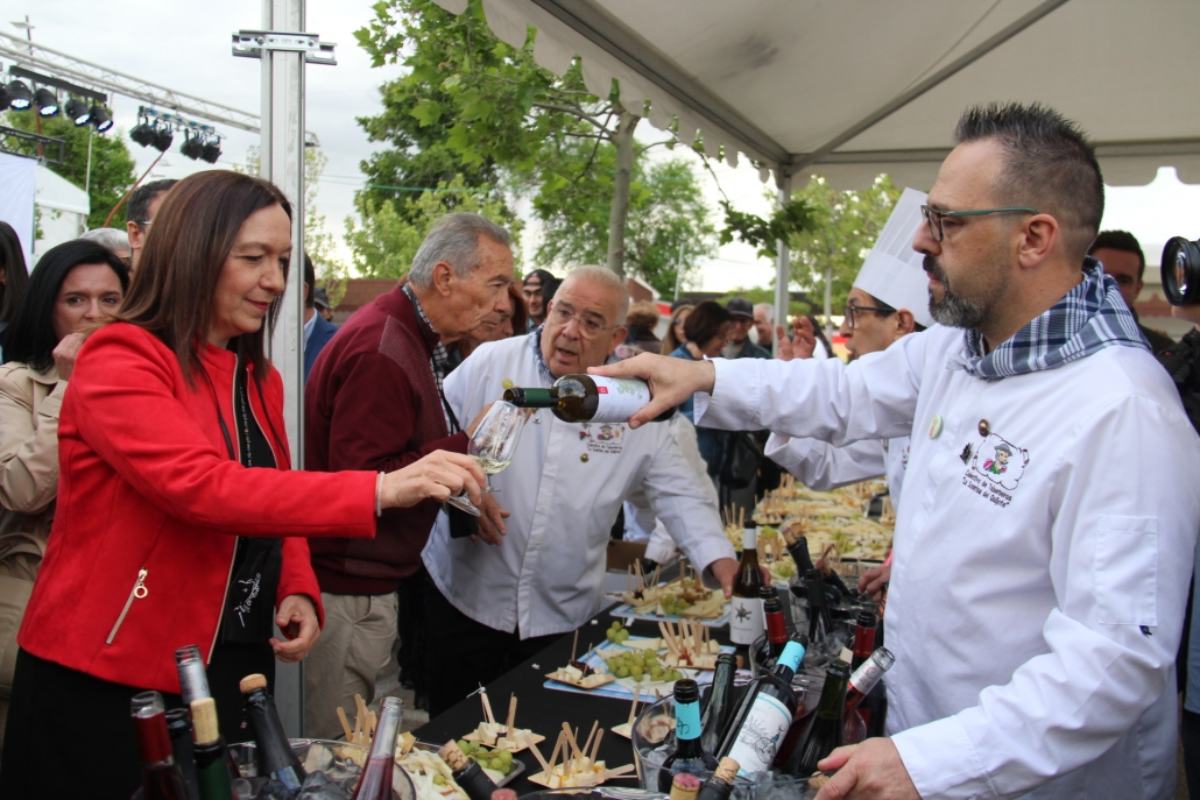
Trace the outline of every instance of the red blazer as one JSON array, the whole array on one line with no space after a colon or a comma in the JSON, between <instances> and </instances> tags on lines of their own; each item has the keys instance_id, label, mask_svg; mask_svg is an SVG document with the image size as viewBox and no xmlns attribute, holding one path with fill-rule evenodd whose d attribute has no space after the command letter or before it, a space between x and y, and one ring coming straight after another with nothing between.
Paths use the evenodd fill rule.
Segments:
<instances>
[{"instance_id":1,"label":"red blazer","mask_svg":"<svg viewBox=\"0 0 1200 800\"><path fill-rule=\"evenodd\" d=\"M154 336L133 325L114 322L91 336L79 355L61 410L57 510L47 552L18 636L20 647L37 656L111 682L175 693L180 691L172 653L179 645L198 644L211 660L238 536L302 537L311 536L373 537L375 530L375 472L291 473L282 417L282 381L272 369L263 387L265 408L252 384L249 394L252 409L274 449L279 469L246 468L230 458L220 421L222 417L237 448L233 409L234 353L207 345L200 356L211 383L198 374L190 387L173 352ZM313 599L323 623L320 594L304 538L284 538L277 600L300 593Z\"/></svg>"}]
</instances>

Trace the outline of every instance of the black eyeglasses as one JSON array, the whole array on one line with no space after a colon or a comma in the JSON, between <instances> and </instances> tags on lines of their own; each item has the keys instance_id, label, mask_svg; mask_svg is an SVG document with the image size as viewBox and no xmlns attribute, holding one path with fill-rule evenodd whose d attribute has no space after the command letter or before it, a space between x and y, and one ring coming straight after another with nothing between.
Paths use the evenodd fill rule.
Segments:
<instances>
[{"instance_id":1,"label":"black eyeglasses","mask_svg":"<svg viewBox=\"0 0 1200 800\"><path fill-rule=\"evenodd\" d=\"M1036 214L1041 213L1035 209L1027 207L1009 207L960 211L935 209L927 205L921 205L921 212L927 223L931 237L937 242L942 242L944 238L944 221L948 218L952 220L963 220L967 218L1003 214Z\"/></svg>"},{"instance_id":2,"label":"black eyeglasses","mask_svg":"<svg viewBox=\"0 0 1200 800\"><path fill-rule=\"evenodd\" d=\"M896 309L889 306L862 306L854 304L848 304L845 310L845 317L849 329L852 330L856 327L856 316L861 313L866 312L876 313L882 316L886 316L895 313Z\"/></svg>"}]
</instances>

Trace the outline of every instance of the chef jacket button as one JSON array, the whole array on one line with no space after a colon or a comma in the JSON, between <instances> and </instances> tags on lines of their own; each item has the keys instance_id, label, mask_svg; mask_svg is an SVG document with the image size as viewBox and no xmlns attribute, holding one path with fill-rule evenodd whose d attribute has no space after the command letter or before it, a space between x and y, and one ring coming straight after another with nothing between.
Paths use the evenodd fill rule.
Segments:
<instances>
[{"instance_id":1,"label":"chef jacket button","mask_svg":"<svg viewBox=\"0 0 1200 800\"><path fill-rule=\"evenodd\" d=\"M986 438L990 432L990 426L989 422L985 419L981 419L978 423L978 431L981 436Z\"/></svg>"},{"instance_id":2,"label":"chef jacket button","mask_svg":"<svg viewBox=\"0 0 1200 800\"><path fill-rule=\"evenodd\" d=\"M589 454L585 452L580 455L580 461L586 464L589 460Z\"/></svg>"}]
</instances>

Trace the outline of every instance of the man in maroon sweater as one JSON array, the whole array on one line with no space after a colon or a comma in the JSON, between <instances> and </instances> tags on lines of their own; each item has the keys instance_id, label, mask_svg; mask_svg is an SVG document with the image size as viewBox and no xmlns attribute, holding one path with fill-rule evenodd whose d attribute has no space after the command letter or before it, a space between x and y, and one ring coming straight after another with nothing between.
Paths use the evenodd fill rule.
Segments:
<instances>
[{"instance_id":1,"label":"man in maroon sweater","mask_svg":"<svg viewBox=\"0 0 1200 800\"><path fill-rule=\"evenodd\" d=\"M368 469L387 471L409 464L436 448L466 452L468 437L441 398L441 382L446 370L446 349L490 316L510 312L508 287L514 278L509 236L503 229L477 215L460 213L442 217L429 233L414 258L408 281L357 311L320 353L306 385L306 468L319 470ZM325 629L306 661L306 735L332 739L341 729L335 712L339 705L352 709L356 692L372 700L376 679L397 646L398 596L422 569L420 556L439 507L430 500L411 508L383 512L373 540L311 539L310 548L326 611Z\"/></svg>"}]
</instances>

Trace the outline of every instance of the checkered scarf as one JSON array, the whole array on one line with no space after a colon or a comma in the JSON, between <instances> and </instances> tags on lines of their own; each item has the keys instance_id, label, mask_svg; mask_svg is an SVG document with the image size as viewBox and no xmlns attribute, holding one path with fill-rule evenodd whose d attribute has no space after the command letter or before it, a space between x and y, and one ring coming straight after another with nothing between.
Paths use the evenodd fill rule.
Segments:
<instances>
[{"instance_id":1,"label":"checkered scarf","mask_svg":"<svg viewBox=\"0 0 1200 800\"><path fill-rule=\"evenodd\" d=\"M439 397L443 399L443 409L448 431L456 432L457 427L448 412L444 399L444 379L450 370L449 353L443 342L439 338L432 350L430 362L431 369L434 375ZM412 303L421 324L436 335L437 333L410 284L406 282L402 285L402 290Z\"/></svg>"},{"instance_id":2,"label":"checkered scarf","mask_svg":"<svg viewBox=\"0 0 1200 800\"><path fill-rule=\"evenodd\" d=\"M1133 315L1121 296L1115 281L1104 274L1100 263L1088 257L1083 266L1084 279L1052 307L1025 325L1013 336L985 355L983 337L977 330L966 330L964 336L965 346L961 366L969 374L984 380L995 381L1007 377L1055 368L1090 355L1108 346L1148 347Z\"/></svg>"}]
</instances>

